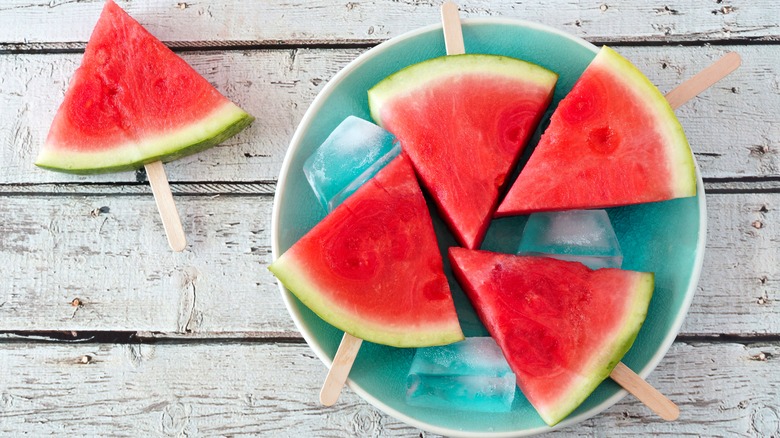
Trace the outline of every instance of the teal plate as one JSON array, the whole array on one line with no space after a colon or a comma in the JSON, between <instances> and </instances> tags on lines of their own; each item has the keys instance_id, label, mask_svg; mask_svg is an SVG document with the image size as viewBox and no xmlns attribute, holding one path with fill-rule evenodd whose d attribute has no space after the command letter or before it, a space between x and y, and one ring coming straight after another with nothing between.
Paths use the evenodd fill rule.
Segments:
<instances>
[{"instance_id":1,"label":"teal plate","mask_svg":"<svg viewBox=\"0 0 780 438\"><path fill-rule=\"evenodd\" d=\"M693 296L702 264L706 226L706 209L702 182L697 170L698 193L696 197L608 210L624 254L624 269L656 272L656 287L646 321L633 347L622 360L644 378L661 361L678 332ZM326 215L308 184L302 170L303 162L345 117L353 115L370 120L366 91L387 76L409 65L445 54L441 25L434 25L396 37L364 53L335 75L313 102L296 131L286 155L278 182L272 220L272 248L274 260ZM509 437L534 434L550 430L519 391L511 411L507 413L485 413L428 409L408 406L405 402L405 380L415 349L399 349L364 342L350 374L349 386L372 405L409 424L431 432L451 436ZM551 109L564 97L598 51L596 47L580 39L538 24L506 19L463 19L463 33L467 53L499 54L523 59L540 65L560 75ZM294 321L311 348L325 364L330 365L343 333L322 321L280 285L283 299ZM620 400L627 393L608 379L573 413L555 428L566 427L592 417ZM526 216L493 220L482 248L510 253L517 247ZM458 284L449 277L464 332L468 337L486 333ZM434 214L434 223L442 250L456 243L443 224ZM538 131L528 148L528 154L538 139Z\"/></svg>"}]
</instances>

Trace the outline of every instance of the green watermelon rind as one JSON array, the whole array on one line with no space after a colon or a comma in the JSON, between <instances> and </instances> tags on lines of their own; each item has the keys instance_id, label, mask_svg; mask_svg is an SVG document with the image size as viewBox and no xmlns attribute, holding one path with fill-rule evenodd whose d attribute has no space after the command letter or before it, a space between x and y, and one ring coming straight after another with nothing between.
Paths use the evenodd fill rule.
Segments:
<instances>
[{"instance_id":1,"label":"green watermelon rind","mask_svg":"<svg viewBox=\"0 0 780 438\"><path fill-rule=\"evenodd\" d=\"M358 338L374 343L403 348L435 346L450 344L464 339L461 329L457 320L450 320L444 325L429 324L428 327L418 327L411 331L407 326L403 332L393 330L386 325L375 323L368 319L363 319L356 315L341 311L340 307L331 305L327 299L327 295L320 292L317 286L308 279L307 271L303 265L285 253L272 263L268 268L280 282L306 306L326 322L335 327Z\"/></svg>"},{"instance_id":2,"label":"green watermelon rind","mask_svg":"<svg viewBox=\"0 0 780 438\"><path fill-rule=\"evenodd\" d=\"M622 80L627 87L635 93L638 100L647 104L656 120L655 125L658 133L666 138L668 163L672 180L670 186L674 198L695 196L697 184L695 166L691 149L683 129L668 101L658 89L639 69L609 46L603 46L599 55L594 59L594 63L600 63L607 66L609 70L616 72L615 78Z\"/></svg>"},{"instance_id":3,"label":"green watermelon rind","mask_svg":"<svg viewBox=\"0 0 780 438\"><path fill-rule=\"evenodd\" d=\"M406 94L413 93L417 90L425 87L427 83L439 81L443 78L478 73L483 73L492 77L503 76L515 80L520 79L536 83L543 87L552 89L558 78L557 74L537 65L518 59L505 56L482 54L464 54L438 57L409 66L385 78L368 91L368 97L371 116L378 125L382 126L381 109L387 101Z\"/></svg>"},{"instance_id":4,"label":"green watermelon rind","mask_svg":"<svg viewBox=\"0 0 780 438\"><path fill-rule=\"evenodd\" d=\"M214 146L233 136L248 126L255 119L233 103L229 102L200 120L196 120L173 132L150 136L138 142L121 145L106 144L104 150L92 152L82 152L46 144L37 157L35 166L51 170L76 174L93 174L134 170L156 161L169 162L204 150Z\"/></svg>"},{"instance_id":5,"label":"green watermelon rind","mask_svg":"<svg viewBox=\"0 0 780 438\"><path fill-rule=\"evenodd\" d=\"M554 408L538 410L539 414L549 426L553 426L563 420L585 401L588 396L608 377L632 346L646 318L650 302L654 289L654 274L646 272L636 272L637 278L634 289L625 293L632 293L634 299L625 306L632 311L627 314L622 324L622 328L611 343L615 348L604 349L601 355L594 355L590 362L577 372L583 379L578 391L570 392L564 399L556 400Z\"/></svg>"}]
</instances>

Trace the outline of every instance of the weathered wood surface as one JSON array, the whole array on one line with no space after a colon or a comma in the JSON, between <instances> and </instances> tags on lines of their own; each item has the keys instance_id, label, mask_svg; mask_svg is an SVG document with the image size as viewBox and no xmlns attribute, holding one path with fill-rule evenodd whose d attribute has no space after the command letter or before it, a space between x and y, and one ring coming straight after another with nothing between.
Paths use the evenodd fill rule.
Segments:
<instances>
[{"instance_id":1,"label":"weathered wood surface","mask_svg":"<svg viewBox=\"0 0 780 438\"><path fill-rule=\"evenodd\" d=\"M258 118L251 127L220 146L166 165L170 181L189 182L239 182L276 181L285 151L296 127L312 100L332 76L366 49L296 49L292 50L253 50L182 53L183 57L223 92ZM743 56L743 67L677 111L705 178L780 177L780 120L776 116L780 109L780 46L751 46L681 47L619 47L620 51L637 64L661 90L668 91L708 65L727 51L736 50ZM81 54L0 54L0 162L4 163L0 177L0 191L16 190L7 184L136 182L136 174L129 172L96 176L74 176L38 169L32 164L42 143L72 74L78 66Z\"/></svg>"},{"instance_id":2,"label":"weathered wood surface","mask_svg":"<svg viewBox=\"0 0 780 438\"><path fill-rule=\"evenodd\" d=\"M103 196L51 197L39 196L2 198L3 218L0 224L0 258L6 280L0 287L0 330L66 330L190 332L195 330L218 331L250 331L258 329L269 335L287 335L294 329L279 297L275 281L265 267L270 261L270 214L272 197L180 197L176 200L188 241L188 248L182 254L169 251L151 192L145 196L109 197ZM70 304L77 297L83 305L75 307Z\"/></svg>"},{"instance_id":3,"label":"weathered wood surface","mask_svg":"<svg viewBox=\"0 0 780 438\"><path fill-rule=\"evenodd\" d=\"M268 436L431 436L381 413L347 390L333 409L319 406L316 395L327 370L301 340L265 267L270 261L270 212L275 183L287 145L305 110L327 81L350 61L382 40L439 20L438 2L414 1L337 2L138 0L118 2L156 35L174 47L216 87L258 118L252 127L220 146L166 166L190 245L181 255L169 252L150 191L142 174L124 173L85 177L42 171L32 164L102 6L102 1L55 1L3 0L0 7L0 303L0 436L40 435L133 436L253 435ZM630 397L591 420L549 436L780 436L780 252L777 211L780 206L780 45L780 9L774 0L672 0L664 2L625 0L520 2L504 0L460 2L463 16L521 18L543 23L595 42L614 44L666 92L729 50L742 54L741 69L678 111L707 184L709 228L703 274L680 337L648 380L682 407L679 421L663 423ZM124 343L133 334L152 343ZM107 343L81 343L86 337Z\"/></svg>"},{"instance_id":4,"label":"weathered wood surface","mask_svg":"<svg viewBox=\"0 0 780 438\"><path fill-rule=\"evenodd\" d=\"M320 1L290 2L286 0L246 1L186 1L144 0L140 1L119 1L120 5L162 40L182 45L313 44L356 44L375 43L411 30L439 21L439 1ZM750 40L777 41L780 37L780 14L773 0L744 0L720 1L674 0L663 2L649 2L642 0L602 0L586 2L563 0L519 2L507 0L493 1L459 1L462 17L509 17L539 22L591 40L615 42L654 41L666 42ZM5 0L0 7L0 47L15 48L64 47L83 47L102 8L102 1L61 1L37 2L30 0Z\"/></svg>"},{"instance_id":5,"label":"weathered wood surface","mask_svg":"<svg viewBox=\"0 0 780 438\"><path fill-rule=\"evenodd\" d=\"M292 437L301 436L420 436L422 432L383 414L361 400L348 389L333 408L321 407L316 399L326 369L304 344L217 343L201 344L108 344L54 345L21 342L4 344L0 360L3 371L0 375L0 435L17 436L27 433L37 436L49 435L82 436L104 435L110 429L112 436L231 436L242 435ZM680 406L682 416L675 422L663 422L630 396L592 419L548 436L735 436L768 437L780 434L780 374L778 370L780 343L736 344L676 343L648 380Z\"/></svg>"},{"instance_id":6,"label":"weathered wood surface","mask_svg":"<svg viewBox=\"0 0 780 438\"><path fill-rule=\"evenodd\" d=\"M180 332L206 336L235 332L230 336L298 336L279 296L275 280L265 268L270 260L270 196L178 196L176 200L190 244L183 254L169 252L151 193L144 195L113 196L0 196L0 265L6 281L0 282L0 330L123 331ZM780 313L778 289L780 278L778 217L780 193L708 195L709 231L703 274L682 333L690 335L764 335L780 333ZM78 296L84 305L75 309L70 303Z\"/></svg>"}]
</instances>

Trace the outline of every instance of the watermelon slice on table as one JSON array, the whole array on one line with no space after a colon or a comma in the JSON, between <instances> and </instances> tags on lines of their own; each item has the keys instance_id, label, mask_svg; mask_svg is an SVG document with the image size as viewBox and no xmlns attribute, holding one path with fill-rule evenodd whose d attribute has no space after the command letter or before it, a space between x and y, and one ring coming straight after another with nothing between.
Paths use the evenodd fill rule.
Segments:
<instances>
[{"instance_id":1,"label":"watermelon slice on table","mask_svg":"<svg viewBox=\"0 0 780 438\"><path fill-rule=\"evenodd\" d=\"M410 66L386 78L369 91L369 103L373 120L395 135L412 161L423 185L432 196L439 210L460 243L469 248L479 247L497 205L499 196L507 179L552 97L557 75L536 65L508 57L489 55L457 55L437 58Z\"/></svg>"},{"instance_id":2,"label":"watermelon slice on table","mask_svg":"<svg viewBox=\"0 0 780 438\"><path fill-rule=\"evenodd\" d=\"M665 98L636 67L613 50L605 46L600 51L565 98L561 101L539 143L497 211L496 217L536 212L610 207L667 200L696 195L695 166L690 148L682 128Z\"/></svg>"},{"instance_id":3,"label":"watermelon slice on table","mask_svg":"<svg viewBox=\"0 0 780 438\"><path fill-rule=\"evenodd\" d=\"M377 343L398 347L417 347L449 344L464 338L459 324L428 209L408 158L401 154L355 192L269 266L274 275L305 305L330 324L358 338Z\"/></svg>"},{"instance_id":4,"label":"watermelon slice on table","mask_svg":"<svg viewBox=\"0 0 780 438\"><path fill-rule=\"evenodd\" d=\"M240 131L254 119L222 95L181 58L176 55L111 0L108 0L88 42L81 65L72 79L64 100L56 114L46 141L35 164L48 169L73 173L97 173L135 169L155 161L170 161L216 145Z\"/></svg>"},{"instance_id":5,"label":"watermelon slice on table","mask_svg":"<svg viewBox=\"0 0 780 438\"><path fill-rule=\"evenodd\" d=\"M614 269L591 270L580 263L539 257L521 256L450 247L449 254L455 275L474 305L483 323L499 345L516 376L520 389L548 425L555 425L572 412L606 378L632 345L646 316L654 285L654 274Z\"/></svg>"}]
</instances>

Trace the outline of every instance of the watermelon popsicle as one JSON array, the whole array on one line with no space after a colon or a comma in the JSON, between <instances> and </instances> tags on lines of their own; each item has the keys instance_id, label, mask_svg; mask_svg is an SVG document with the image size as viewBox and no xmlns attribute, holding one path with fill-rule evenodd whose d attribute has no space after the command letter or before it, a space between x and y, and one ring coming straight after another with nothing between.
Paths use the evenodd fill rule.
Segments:
<instances>
[{"instance_id":1,"label":"watermelon popsicle","mask_svg":"<svg viewBox=\"0 0 780 438\"><path fill-rule=\"evenodd\" d=\"M610 47L603 46L556 109L536 148L496 211L496 217L530 214L536 212L604 208L663 201L697 195L697 180L694 158L682 127L674 114L674 109L739 66L739 56L732 52L668 94L666 99L640 70Z\"/></svg>"},{"instance_id":2,"label":"watermelon popsicle","mask_svg":"<svg viewBox=\"0 0 780 438\"><path fill-rule=\"evenodd\" d=\"M323 208L329 213L374 175L391 160L400 153L400 146L393 135L372 123L354 116L349 116L340 123L306 161L303 167L304 174ZM361 339L345 332L322 387L320 394L320 402L327 406L334 404L337 400L362 343Z\"/></svg>"},{"instance_id":3,"label":"watermelon popsicle","mask_svg":"<svg viewBox=\"0 0 780 438\"><path fill-rule=\"evenodd\" d=\"M392 134L369 122L350 115L338 126L304 163L303 170L320 203L329 214L268 267L282 284L325 321L345 332L320 394L320 402L329 406L336 402L363 340L398 347L416 347L448 344L463 339L447 281L428 209L410 163Z\"/></svg>"},{"instance_id":4,"label":"watermelon popsicle","mask_svg":"<svg viewBox=\"0 0 780 438\"><path fill-rule=\"evenodd\" d=\"M454 23L458 23L457 8L448 9L445 3L442 10L447 56L441 56L408 66L383 79L368 91L369 105L374 121L397 136L412 161L422 184L436 205L441 216L461 246L474 249L480 246L511 173L552 99L558 75L550 70L517 58L489 54L465 53L461 33L455 39L448 34L461 29L447 22L446 15L454 13Z\"/></svg>"},{"instance_id":5,"label":"watermelon popsicle","mask_svg":"<svg viewBox=\"0 0 780 438\"><path fill-rule=\"evenodd\" d=\"M212 85L112 1L107 0L88 43L80 66L74 75L35 164L42 168L69 173L88 174L132 170L145 166L172 250L179 251L185 249L186 241L162 164L216 145L245 128L254 119L218 92Z\"/></svg>"},{"instance_id":6,"label":"watermelon popsicle","mask_svg":"<svg viewBox=\"0 0 780 438\"><path fill-rule=\"evenodd\" d=\"M611 374L614 367L632 345L645 319L654 287L654 277L652 273L606 269L592 270L579 263L546 258L470 250L452 247L449 253L455 275L471 300L490 334L498 342L517 378L519 388L549 426L553 426L566 417L583 402L596 387Z\"/></svg>"},{"instance_id":7,"label":"watermelon popsicle","mask_svg":"<svg viewBox=\"0 0 780 438\"><path fill-rule=\"evenodd\" d=\"M348 333L345 333L334 359L320 394L320 401L325 405L331 405L336 402L358 352L362 341ZM464 53L462 37L458 38L451 38L446 42L448 53L455 51L459 53ZM447 14L451 14L454 12L444 6L442 8L442 19ZM471 238L475 240L482 238L476 234L484 233L484 229L476 232ZM307 172L307 177L311 183L312 179L309 175L313 172ZM322 197L319 190L315 188L322 203ZM483 227L486 229L486 224L478 224L477 227ZM457 19L457 7L455 7L454 13ZM446 20L442 20L445 26L449 25ZM459 24L455 29L460 32ZM445 38L447 37L447 33L445 29Z\"/></svg>"}]
</instances>

